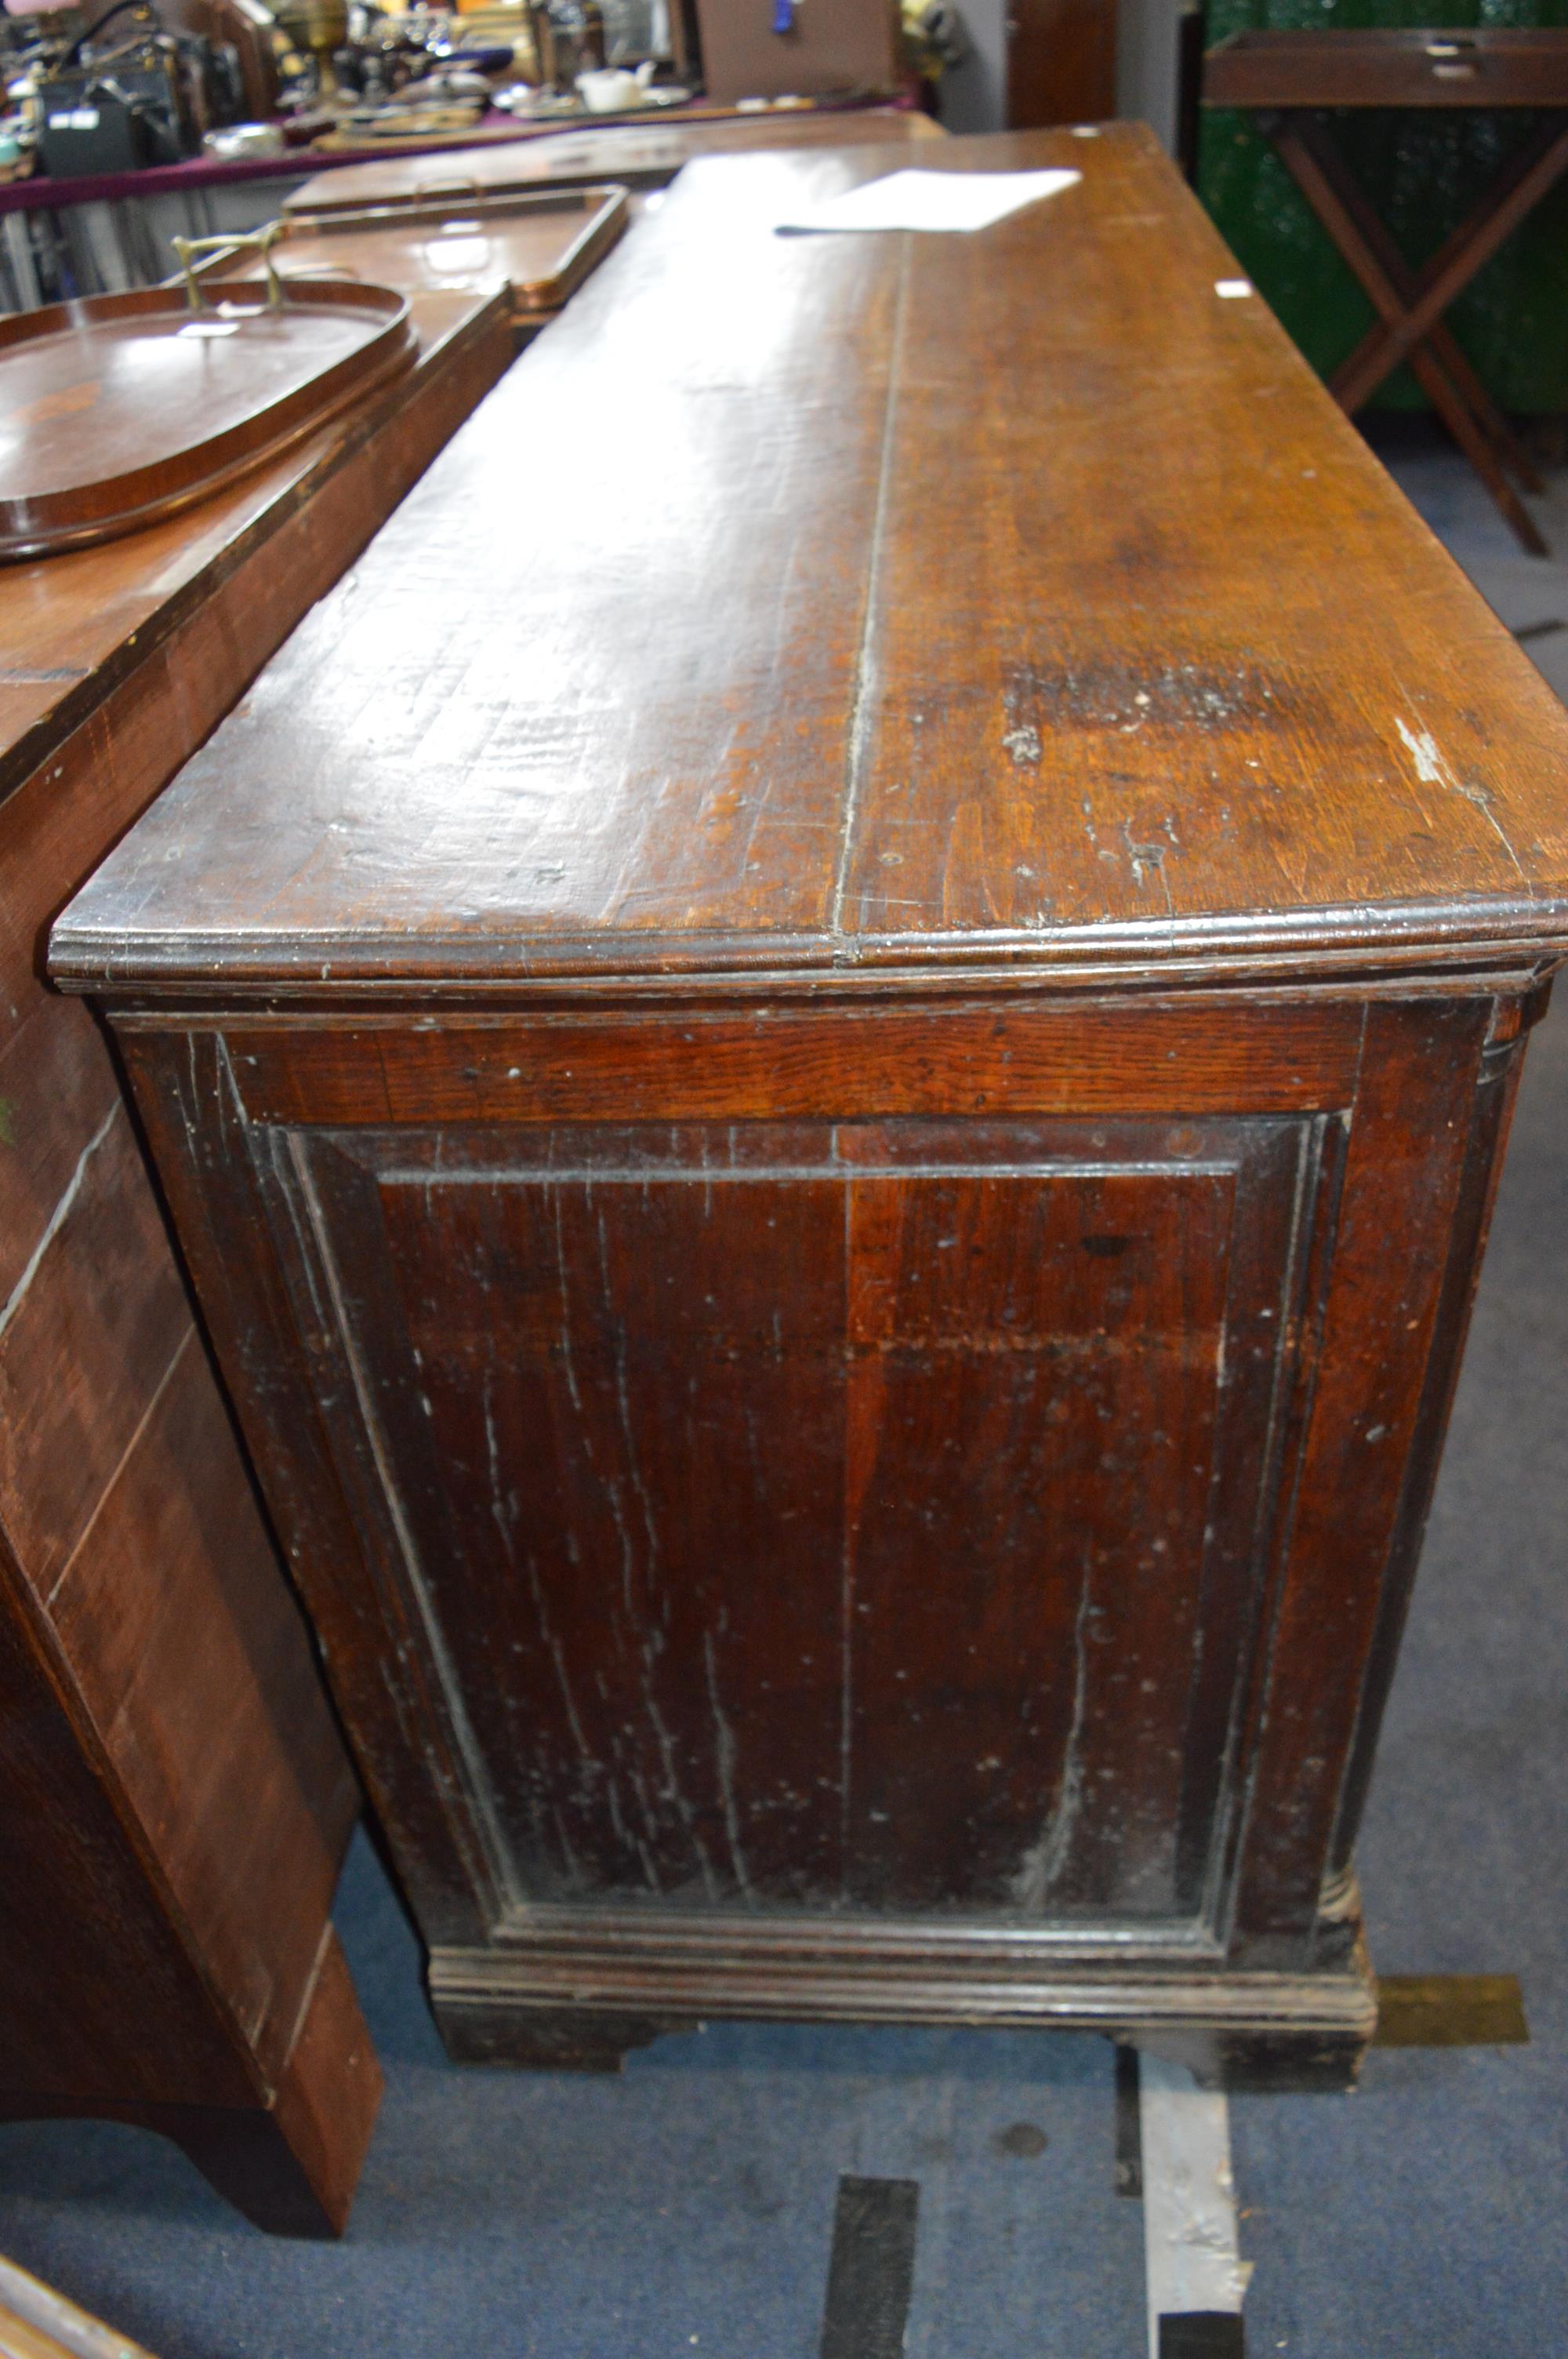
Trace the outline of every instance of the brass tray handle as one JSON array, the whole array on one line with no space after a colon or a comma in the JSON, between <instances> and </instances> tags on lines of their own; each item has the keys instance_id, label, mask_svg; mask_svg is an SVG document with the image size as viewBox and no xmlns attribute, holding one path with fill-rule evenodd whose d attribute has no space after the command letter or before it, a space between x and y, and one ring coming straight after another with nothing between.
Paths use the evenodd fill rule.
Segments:
<instances>
[{"instance_id":1,"label":"brass tray handle","mask_svg":"<svg viewBox=\"0 0 1568 2359\"><path fill-rule=\"evenodd\" d=\"M266 284L265 310L276 311L284 309L284 285L273 261L273 247L286 233L286 223L276 219L252 233L187 238L174 235L169 241L182 271L190 313L197 316L212 311L194 266L195 257L205 255L237 252L254 246L261 254Z\"/></svg>"}]
</instances>

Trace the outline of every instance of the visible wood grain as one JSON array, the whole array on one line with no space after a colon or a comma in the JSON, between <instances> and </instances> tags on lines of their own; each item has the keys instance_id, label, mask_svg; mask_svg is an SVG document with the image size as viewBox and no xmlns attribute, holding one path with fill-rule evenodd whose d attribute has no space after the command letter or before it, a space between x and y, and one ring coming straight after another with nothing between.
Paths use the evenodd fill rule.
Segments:
<instances>
[{"instance_id":1,"label":"visible wood grain","mask_svg":"<svg viewBox=\"0 0 1568 2359\"><path fill-rule=\"evenodd\" d=\"M297 1580L305 1568L360 1562L362 1527L355 1485L335 1465L318 1417L289 1418L289 1406L309 1396L309 1351L328 1306L319 1304L302 1336L295 1326L287 1281L276 1260L254 1249L267 1227L265 1173L254 1165L222 1041L191 1036L176 1060L146 1054L146 1043L128 1038L126 1062L189 1264L200 1268L201 1308L232 1393L243 1403L246 1436ZM308 1608L358 1763L384 1821L409 1832L400 1864L427 1936L455 1942L480 1940L502 1903L495 1850L463 1777L461 1735L424 1647L422 1620L402 1589L373 1577L368 1593L353 1582L311 1582ZM380 1650L386 1631L405 1675L389 1686Z\"/></svg>"},{"instance_id":2,"label":"visible wood grain","mask_svg":"<svg viewBox=\"0 0 1568 2359\"><path fill-rule=\"evenodd\" d=\"M430 1035L396 1025L234 1026L225 1032L225 1055L234 1097L253 1121L420 1124L651 1119L662 1122L771 1116L1027 1112L1287 1112L1349 1104L1354 1094L1361 1037L1360 1013L1343 1005L1238 1005L1228 1024L1216 1028L1201 997L1072 1005L983 999L915 1011L900 1003L858 1010L766 1006L753 1011L493 1020L481 1027L458 1017Z\"/></svg>"},{"instance_id":3,"label":"visible wood grain","mask_svg":"<svg viewBox=\"0 0 1568 2359\"><path fill-rule=\"evenodd\" d=\"M301 1620L279 1579L275 1555L198 1339L190 1332L50 1601L50 1619L92 1717L208 1969L219 1981L269 2080L282 2073L335 1889L351 1793Z\"/></svg>"},{"instance_id":4,"label":"visible wood grain","mask_svg":"<svg viewBox=\"0 0 1568 2359\"><path fill-rule=\"evenodd\" d=\"M220 2162L217 2150L202 2157L188 2132L184 2143L222 2184L229 2173L232 2199L281 2233L341 2234L346 2226L383 2092L384 2081L335 1929L329 1921L322 1927L315 1979L271 2109L263 2121L239 2128L214 2121L214 2149L227 2128ZM253 2152L256 2158L255 2182L248 2186L239 2176ZM267 2156L262 2134L272 2128L272 2154Z\"/></svg>"},{"instance_id":5,"label":"visible wood grain","mask_svg":"<svg viewBox=\"0 0 1568 2359\"><path fill-rule=\"evenodd\" d=\"M0 1027L0 1305L7 1304L76 1173L84 1148L100 1133L118 1101L118 1086L101 1031L84 1004L32 988L30 976L15 971L5 978L19 995L9 1022Z\"/></svg>"},{"instance_id":6,"label":"visible wood grain","mask_svg":"<svg viewBox=\"0 0 1568 2359\"><path fill-rule=\"evenodd\" d=\"M1448 1266L1489 1009L1475 1002L1451 1008L1381 1008L1369 1012L1364 1074L1348 1145L1333 1281L1316 1371L1313 1416L1299 1473L1292 1553L1298 1575L1284 1589L1271 1654L1290 1682L1290 1711L1265 1706L1259 1745L1249 1866L1238 1895L1238 1925L1266 1951L1270 1935L1299 1937L1316 1918L1316 1897L1301 1890L1301 1857L1326 1855L1358 1697L1345 1670L1364 1661L1371 1647L1381 1587L1366 1571L1390 1563L1404 1483L1413 1460L1419 1480L1435 1462L1433 1438L1417 1455L1420 1397L1431 1369L1444 1277Z\"/></svg>"},{"instance_id":7,"label":"visible wood grain","mask_svg":"<svg viewBox=\"0 0 1568 2359\"><path fill-rule=\"evenodd\" d=\"M205 1996L200 1969L171 1928L158 1871L115 1809L113 1777L88 1720L78 1716L69 1680L34 1600L0 1539L0 1771L7 1806L0 1813L0 1862L8 1893L26 1896L26 1939L9 1941L5 1954L5 2006L0 2009L0 2114L79 2109L81 2095L112 2094L132 2104L188 2100L243 2105L252 2093L240 2059Z\"/></svg>"},{"instance_id":8,"label":"visible wood grain","mask_svg":"<svg viewBox=\"0 0 1568 2359\"><path fill-rule=\"evenodd\" d=\"M117 1103L89 1143L51 1220L57 1222L0 1334L0 1514L34 1585L47 1601L131 1444L190 1327L188 1306L127 1114Z\"/></svg>"},{"instance_id":9,"label":"visible wood grain","mask_svg":"<svg viewBox=\"0 0 1568 2359\"><path fill-rule=\"evenodd\" d=\"M382 386L409 365L417 348L406 301L375 286L302 285L274 310L258 283L225 282L211 287L209 302L228 307L226 318L196 319L183 288L141 288L24 311L0 322L0 374L11 426L0 460L0 560L38 556L141 529L203 499Z\"/></svg>"},{"instance_id":10,"label":"visible wood grain","mask_svg":"<svg viewBox=\"0 0 1568 2359\"><path fill-rule=\"evenodd\" d=\"M115 543L7 568L0 576L0 607L5 621L5 660L0 670L0 802L39 773L39 784L59 785L52 767L70 733L101 711L105 698L271 541L271 563L252 574L250 592L270 582L282 612L293 581L313 580L308 604L373 530L383 505L394 505L512 359L502 299L427 295L410 300L423 354L409 381L189 515ZM277 643L264 625L230 657L254 669ZM63 791L53 796L52 825L68 826L77 797ZM187 696L199 688L202 668L195 666L180 689ZM175 766L186 750L178 739L165 758ZM237 691L237 684L212 713L216 720ZM324 510L317 501L330 488L334 495Z\"/></svg>"},{"instance_id":11,"label":"visible wood grain","mask_svg":"<svg viewBox=\"0 0 1568 2359\"><path fill-rule=\"evenodd\" d=\"M414 293L484 293L508 289L514 328L536 327L557 313L623 234L630 217L625 190L603 186L448 199L443 202L339 209L287 221L272 252L274 266L284 282L311 276L358 279ZM242 267L232 255L216 258L211 276Z\"/></svg>"},{"instance_id":12,"label":"visible wood grain","mask_svg":"<svg viewBox=\"0 0 1568 2359\"><path fill-rule=\"evenodd\" d=\"M1252 301L1216 294L1233 266L1141 133L952 143L942 168L1071 162L1082 181L982 238L774 239L781 209L881 168L875 155L697 167L507 384L55 929L57 970L110 1011L216 1347L432 1959L432 1995L458 2053L597 2062L658 2027L720 2014L1098 2026L1236 2075L1344 2084L1376 2017L1348 1856L1436 1460L1501 1140L1506 1077L1568 941L1568 723ZM542 444L567 473L508 509L500 451Z\"/></svg>"},{"instance_id":13,"label":"visible wood grain","mask_svg":"<svg viewBox=\"0 0 1568 2359\"><path fill-rule=\"evenodd\" d=\"M503 299L437 296L420 306L426 347L408 386L198 515L101 550L9 570L0 581L7 658L0 696L0 1606L17 1688L0 1777L5 1889L27 1895L27 1940L7 1945L0 1975L0 2114L101 2113L178 2136L216 2179L271 2222L341 2228L380 2085L351 1990L319 1944L358 1796L304 1630L202 1346L106 1040L86 1009L48 990L40 972L50 918L159 788L506 363L511 346Z\"/></svg>"},{"instance_id":14,"label":"visible wood grain","mask_svg":"<svg viewBox=\"0 0 1568 2359\"><path fill-rule=\"evenodd\" d=\"M1537 672L1436 546L1258 300L1216 294L1235 266L1147 136L1124 125L1090 142L1040 133L934 147L936 169L1068 163L1083 181L979 236L779 238L771 224L801 196L874 176L889 156L762 157L696 165L497 392L381 536L349 594L328 599L56 933L59 972L202 977L217 959L281 986L426 971L471 977L1015 960L1054 965L1352 951L1365 966L1444 940L1568 940L1568 721ZM513 456L548 447L543 480Z\"/></svg>"},{"instance_id":15,"label":"visible wood grain","mask_svg":"<svg viewBox=\"0 0 1568 2359\"><path fill-rule=\"evenodd\" d=\"M1041 1907L1045 1898L1159 1917L1197 1906L1174 1891L1172 1850L1201 1562L1217 1585L1247 1578L1248 1484L1264 1481L1260 1381L1241 1419L1216 1414L1222 1357L1280 1340L1279 1261L1296 1175L1289 1139L1269 1185L1285 1190L1281 1216L1234 1213L1230 1166L1261 1151L1239 1136L1121 1125L1101 1147L1113 1163L1179 1158L1166 1177L1074 1179L1084 1126L866 1129L550 1133L548 1153L511 1134L402 1136L371 1189L331 1157L312 1156L308 1184L352 1321L347 1346L397 1484L424 1593L440 1588L447 1647L503 1826L529 1830L516 1880L535 1897L694 1886L710 1902ZM1093 1577L1110 1543L1093 1520L1115 1429L1154 1423L1173 1457L1141 1567L1159 1610ZM1128 1826L1128 1694L1139 1694L1147 1779L1150 1860ZM1239 1534L1205 1526L1217 1453L1240 1505ZM980 1533L975 1584L908 1585L911 1566L960 1561ZM1201 1311L1191 1289L1215 1286L1229 1234L1248 1272ZM1113 1831L1101 1822L1098 1759L1108 1745L1121 1762ZM999 1294L988 1320L976 1277L991 1223L1012 1244L989 1256ZM484 1666L499 1646L514 1661L498 1715L484 1700ZM1165 1328L1141 1293L1166 1269L1176 1291ZM1194 1743L1218 1753L1230 1701L1225 1693ZM906 1738L923 1714L932 1723L921 1789ZM1062 1787L1061 1747L1071 1751L1067 1797L1043 1814L1038 1795ZM739 1599L721 1571L732 1554L751 1568ZM455 1306L445 1273L461 1268L472 1291ZM917 1308L935 1277L959 1292ZM584 1594L585 1565L605 1568L604 1590Z\"/></svg>"}]
</instances>

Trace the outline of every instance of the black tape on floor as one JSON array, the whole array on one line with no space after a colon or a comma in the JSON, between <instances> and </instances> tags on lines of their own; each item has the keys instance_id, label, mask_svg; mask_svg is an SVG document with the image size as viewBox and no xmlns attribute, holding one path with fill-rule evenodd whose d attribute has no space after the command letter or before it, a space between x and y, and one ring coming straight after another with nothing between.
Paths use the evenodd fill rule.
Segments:
<instances>
[{"instance_id":1,"label":"black tape on floor","mask_svg":"<svg viewBox=\"0 0 1568 2359\"><path fill-rule=\"evenodd\" d=\"M1159 2324L1158 2359L1245 2359L1244 2324L1239 2314L1227 2312L1162 2313Z\"/></svg>"},{"instance_id":2,"label":"black tape on floor","mask_svg":"<svg viewBox=\"0 0 1568 2359\"><path fill-rule=\"evenodd\" d=\"M1140 2200L1143 2194L1138 2049L1130 2045L1119 2044L1116 2047L1114 2184L1117 2194Z\"/></svg>"},{"instance_id":3,"label":"black tape on floor","mask_svg":"<svg viewBox=\"0 0 1568 2359\"><path fill-rule=\"evenodd\" d=\"M902 2359L913 2284L919 2189L917 2181L843 2176L839 2180L820 2350L822 2359Z\"/></svg>"}]
</instances>

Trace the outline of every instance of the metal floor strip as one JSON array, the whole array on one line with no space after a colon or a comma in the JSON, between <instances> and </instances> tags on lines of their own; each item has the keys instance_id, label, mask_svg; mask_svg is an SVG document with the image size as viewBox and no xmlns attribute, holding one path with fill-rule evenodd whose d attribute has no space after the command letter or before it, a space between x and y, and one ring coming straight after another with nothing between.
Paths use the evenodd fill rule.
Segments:
<instances>
[{"instance_id":1,"label":"metal floor strip","mask_svg":"<svg viewBox=\"0 0 1568 2359\"><path fill-rule=\"evenodd\" d=\"M1250 2269L1239 2257L1227 2098L1221 2092L1202 2088L1185 2068L1145 2052L1139 2057L1140 2119L1143 2187L1149 2359L1233 2359L1244 2350L1240 2314Z\"/></svg>"}]
</instances>

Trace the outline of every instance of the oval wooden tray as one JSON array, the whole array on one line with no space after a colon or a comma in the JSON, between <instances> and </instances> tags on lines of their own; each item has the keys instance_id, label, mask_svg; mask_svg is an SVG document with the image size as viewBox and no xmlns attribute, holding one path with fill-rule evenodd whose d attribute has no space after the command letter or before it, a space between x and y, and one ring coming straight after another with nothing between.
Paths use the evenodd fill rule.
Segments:
<instances>
[{"instance_id":1,"label":"oval wooden tray","mask_svg":"<svg viewBox=\"0 0 1568 2359\"><path fill-rule=\"evenodd\" d=\"M151 288L53 306L0 321L0 560L43 555L138 529L213 493L408 366L417 350L405 296L379 286L339 281L289 285L282 307L269 306L262 281L202 282L206 309L193 312L184 287Z\"/></svg>"}]
</instances>

